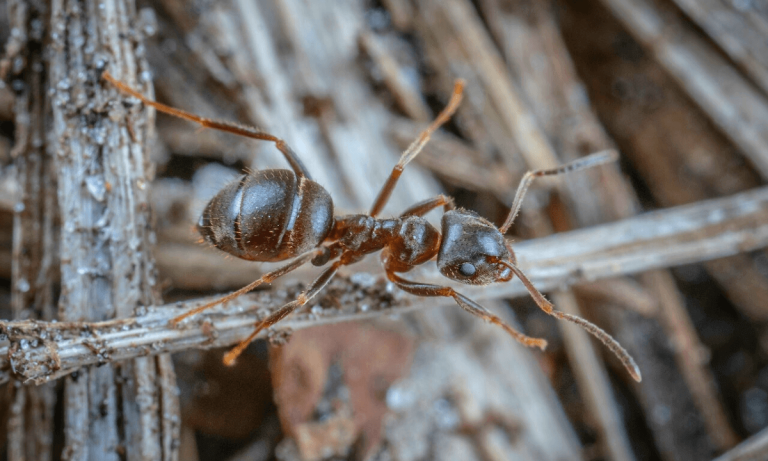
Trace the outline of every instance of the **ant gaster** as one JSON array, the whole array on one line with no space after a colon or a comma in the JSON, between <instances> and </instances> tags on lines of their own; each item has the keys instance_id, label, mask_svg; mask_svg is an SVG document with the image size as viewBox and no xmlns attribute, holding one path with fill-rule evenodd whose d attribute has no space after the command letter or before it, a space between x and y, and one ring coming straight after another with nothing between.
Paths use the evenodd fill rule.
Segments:
<instances>
[{"instance_id":1,"label":"ant gaster","mask_svg":"<svg viewBox=\"0 0 768 461\"><path fill-rule=\"evenodd\" d=\"M503 235L512 224L519 211L523 198L534 177L560 175L617 160L615 151L599 152L553 169L529 171L522 179L505 222L498 228L473 212L455 208L451 198L441 195L414 205L395 218L376 218L386 204L405 166L419 153L434 131L451 117L462 99L463 81L457 80L449 103L433 122L404 152L377 196L369 213L334 217L332 198L323 187L312 180L309 173L292 149L281 139L251 127L208 119L150 100L105 72L103 77L120 90L165 113L211 128L255 139L274 142L289 164L292 170L274 169L249 172L223 188L206 206L196 227L205 240L221 250L246 260L272 262L297 258L239 290L175 318L170 322L175 325L190 316L237 297L286 274L309 262L319 266L330 264L297 299L283 306L255 325L255 331L225 355L224 363L230 366L261 330L275 324L306 303L325 287L341 267L358 262L367 254L380 251L387 278L402 290L417 296L452 297L458 305L470 313L499 326L523 345L545 349L546 340L523 335L483 306L448 287L408 280L399 275L435 258L440 272L445 277L465 284L478 285L510 281L515 275L520 279L538 306L549 315L575 323L599 339L618 357L634 379L641 381L640 371L634 361L618 342L600 328L580 317L557 311L517 266L514 253ZM444 208L440 232L422 217L439 206Z\"/></svg>"}]
</instances>

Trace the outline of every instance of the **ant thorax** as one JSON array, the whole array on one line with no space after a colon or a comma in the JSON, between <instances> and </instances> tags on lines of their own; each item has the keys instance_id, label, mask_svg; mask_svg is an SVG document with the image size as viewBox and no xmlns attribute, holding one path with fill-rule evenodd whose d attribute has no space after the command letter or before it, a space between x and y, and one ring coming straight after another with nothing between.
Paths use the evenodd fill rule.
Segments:
<instances>
[{"instance_id":1,"label":"ant thorax","mask_svg":"<svg viewBox=\"0 0 768 461\"><path fill-rule=\"evenodd\" d=\"M368 215L351 215L337 218L335 227L328 240L336 240L343 249L354 253L367 254L383 250L382 259L385 263L385 267L395 272L404 272L433 258L437 253L441 240L439 231L424 218L417 216L409 216L400 218L382 219L374 218Z\"/></svg>"}]
</instances>

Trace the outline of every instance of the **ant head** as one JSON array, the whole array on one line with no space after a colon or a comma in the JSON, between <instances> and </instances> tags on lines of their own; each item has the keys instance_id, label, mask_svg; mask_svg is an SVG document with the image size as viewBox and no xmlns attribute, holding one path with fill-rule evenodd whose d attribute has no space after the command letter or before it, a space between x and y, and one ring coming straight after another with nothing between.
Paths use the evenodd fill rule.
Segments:
<instances>
[{"instance_id":1,"label":"ant head","mask_svg":"<svg viewBox=\"0 0 768 461\"><path fill-rule=\"evenodd\" d=\"M510 268L499 261L514 262L514 257L508 249L503 236L495 226L475 213L464 210L453 210L444 214L442 220L442 240L437 260L437 264L441 274L453 280L472 285L484 285L495 282L505 282L511 280L513 274Z\"/></svg>"}]
</instances>

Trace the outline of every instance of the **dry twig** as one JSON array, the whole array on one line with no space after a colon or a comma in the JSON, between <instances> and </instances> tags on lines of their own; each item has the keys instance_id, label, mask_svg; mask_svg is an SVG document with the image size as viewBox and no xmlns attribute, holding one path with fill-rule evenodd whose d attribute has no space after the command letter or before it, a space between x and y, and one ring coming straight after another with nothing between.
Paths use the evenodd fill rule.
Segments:
<instances>
[{"instance_id":1,"label":"dry twig","mask_svg":"<svg viewBox=\"0 0 768 461\"><path fill-rule=\"evenodd\" d=\"M712 461L759 461L768 458L768 429L765 429L752 436L727 452L716 458Z\"/></svg>"},{"instance_id":2,"label":"dry twig","mask_svg":"<svg viewBox=\"0 0 768 461\"><path fill-rule=\"evenodd\" d=\"M542 290L559 289L573 284L724 256L768 246L768 187L736 196L648 214L615 223L519 243L516 247L518 259L534 283ZM214 309L176 330L168 325L171 318L207 300L196 300L154 308L145 316L94 323L66 322L48 323L33 321L0 323L12 342L11 346L0 350L0 368L11 369L23 379L45 382L89 364L106 363L137 357L180 351L192 348L223 346L236 343L250 332L251 326L273 308L279 307L294 296L297 287L287 291L260 292L255 297L233 300L222 310ZM298 315L281 323L281 328L299 329L326 323L361 319L383 314L394 314L429 304L421 301L412 304L401 294L396 294L394 303L385 283L379 282L372 285L369 301L341 302L342 310L310 308L310 314ZM516 280L511 283L479 287L459 287L467 295L484 299L524 295L528 291ZM353 278L344 278L338 292L326 294L326 298L352 294L360 289ZM435 269L420 277L427 281L441 280Z\"/></svg>"},{"instance_id":3,"label":"dry twig","mask_svg":"<svg viewBox=\"0 0 768 461\"><path fill-rule=\"evenodd\" d=\"M602 0L627 27L638 41L650 50L658 61L679 83L721 129L742 151L764 178L768 178L768 99L753 87L750 82L729 65L707 41L698 37L690 26L681 21L675 11L657 2L646 2L635 0Z\"/></svg>"}]
</instances>

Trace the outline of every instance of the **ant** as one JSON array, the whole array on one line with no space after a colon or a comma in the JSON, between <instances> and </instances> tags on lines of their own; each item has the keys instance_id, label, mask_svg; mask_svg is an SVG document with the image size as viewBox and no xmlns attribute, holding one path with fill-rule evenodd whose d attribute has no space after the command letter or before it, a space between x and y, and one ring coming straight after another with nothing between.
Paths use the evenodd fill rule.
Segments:
<instances>
[{"instance_id":1,"label":"ant","mask_svg":"<svg viewBox=\"0 0 768 461\"><path fill-rule=\"evenodd\" d=\"M292 170L272 169L248 172L219 191L206 206L197 224L197 230L208 243L234 256L251 261L274 262L295 258L289 263L263 276L245 287L172 319L172 326L191 316L244 294L263 284L269 283L309 262L316 266L330 265L293 301L281 307L256 324L253 332L225 355L223 362L230 366L260 331L277 323L310 300L327 285L341 267L358 262L367 254L380 251L387 278L399 288L416 296L453 298L458 305L468 312L500 327L525 346L546 349L546 340L524 335L476 302L448 287L413 281L398 275L435 258L441 274L449 279L471 285L485 285L495 282L507 282L517 275L540 308L549 315L575 323L596 337L616 355L636 382L641 380L639 368L623 347L603 330L583 318L558 311L534 286L516 264L515 254L503 235L513 223L528 188L536 177L559 175L615 161L618 155L612 150L595 153L552 169L529 171L521 180L508 215L502 226L498 227L473 212L456 208L451 197L440 195L413 205L396 218L376 218L386 204L406 165L418 155L433 133L453 115L462 99L464 81L457 80L449 102L439 115L402 154L367 214L334 216L332 198L322 186L312 180L310 174L292 149L281 139L251 127L209 119L153 101L104 72L103 78L123 92L162 112L211 128L259 140L272 141L284 156ZM426 213L441 206L444 210L440 232L423 218Z\"/></svg>"}]
</instances>

